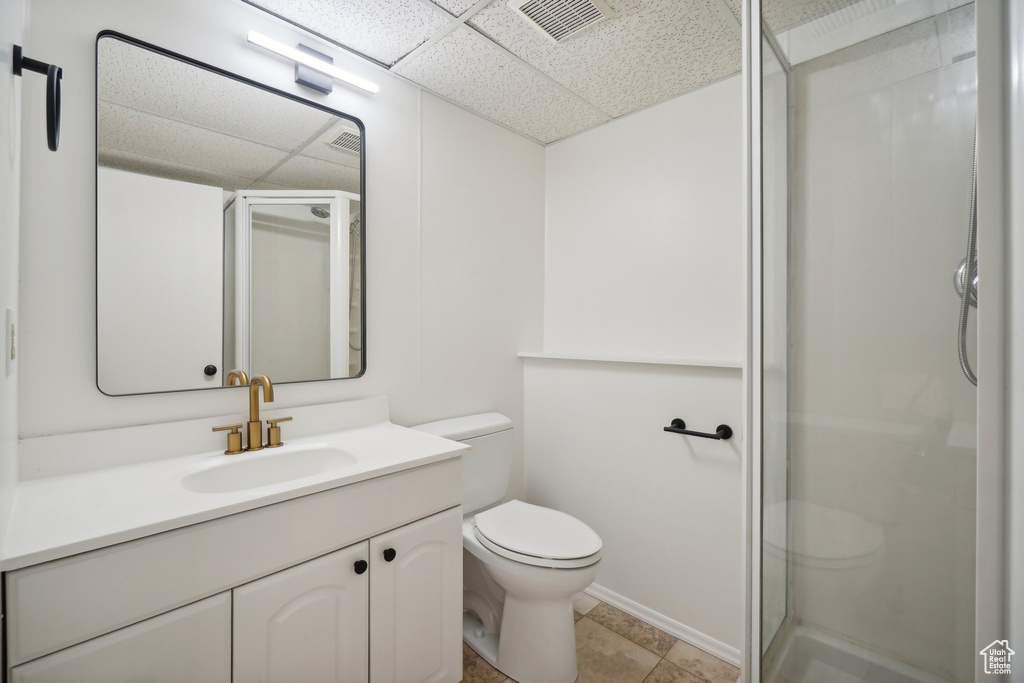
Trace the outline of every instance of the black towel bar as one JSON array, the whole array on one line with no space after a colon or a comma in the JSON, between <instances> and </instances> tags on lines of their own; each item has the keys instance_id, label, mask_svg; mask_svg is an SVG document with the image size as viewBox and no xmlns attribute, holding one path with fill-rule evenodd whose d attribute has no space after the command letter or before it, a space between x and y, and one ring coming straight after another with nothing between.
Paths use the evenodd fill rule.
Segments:
<instances>
[{"instance_id":1,"label":"black towel bar","mask_svg":"<svg viewBox=\"0 0 1024 683\"><path fill-rule=\"evenodd\" d=\"M39 73L47 76L46 96L47 116L47 138L48 146L51 151L57 151L59 144L61 112L61 87L62 71L60 67L23 56L22 47L18 45L13 45L13 75L22 76L23 70Z\"/></svg>"},{"instance_id":2,"label":"black towel bar","mask_svg":"<svg viewBox=\"0 0 1024 683\"><path fill-rule=\"evenodd\" d=\"M727 440L731 438L733 434L733 430L728 425L722 424L717 427L715 433L709 433L686 430L686 424L681 418L676 418L671 421L671 426L664 427L664 431L669 432L718 440Z\"/></svg>"}]
</instances>

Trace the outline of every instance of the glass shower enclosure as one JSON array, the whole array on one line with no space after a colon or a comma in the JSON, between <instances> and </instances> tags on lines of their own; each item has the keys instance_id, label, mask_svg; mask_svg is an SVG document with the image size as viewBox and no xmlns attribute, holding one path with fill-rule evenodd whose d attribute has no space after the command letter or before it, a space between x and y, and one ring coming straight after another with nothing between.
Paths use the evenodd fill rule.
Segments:
<instances>
[{"instance_id":1,"label":"glass shower enclosure","mask_svg":"<svg viewBox=\"0 0 1024 683\"><path fill-rule=\"evenodd\" d=\"M966 362L974 362L976 334L974 301L962 299L962 285L973 280L973 263L953 279L967 252L972 198L977 89L975 4L961 0L852 0L848 1L762 0L760 43L760 250L759 314L761 331L757 412L760 441L759 467L752 479L757 490L758 641L750 644L759 672L747 680L794 683L915 683L975 680L976 388L964 374L958 356L958 330L966 307Z\"/></svg>"}]
</instances>

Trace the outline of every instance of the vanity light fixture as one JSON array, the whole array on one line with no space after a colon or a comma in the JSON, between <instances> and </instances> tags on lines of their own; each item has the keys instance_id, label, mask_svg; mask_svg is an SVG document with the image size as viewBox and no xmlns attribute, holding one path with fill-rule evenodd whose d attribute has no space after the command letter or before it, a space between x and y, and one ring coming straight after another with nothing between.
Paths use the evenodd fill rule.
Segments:
<instances>
[{"instance_id":1,"label":"vanity light fixture","mask_svg":"<svg viewBox=\"0 0 1024 683\"><path fill-rule=\"evenodd\" d=\"M297 63L297 82L324 92L331 92L330 83L324 84L311 81L303 76L298 66L301 65L364 90L370 93L376 93L380 90L377 84L341 69L329 62L327 56L300 45L298 48L293 48L250 29L247 38L249 42L278 54Z\"/></svg>"}]
</instances>

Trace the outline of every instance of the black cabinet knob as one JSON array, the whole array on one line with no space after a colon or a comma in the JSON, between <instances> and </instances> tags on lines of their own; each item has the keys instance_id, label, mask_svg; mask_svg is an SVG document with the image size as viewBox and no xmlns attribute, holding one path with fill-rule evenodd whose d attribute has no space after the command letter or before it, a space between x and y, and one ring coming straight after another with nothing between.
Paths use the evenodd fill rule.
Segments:
<instances>
[{"instance_id":1,"label":"black cabinet knob","mask_svg":"<svg viewBox=\"0 0 1024 683\"><path fill-rule=\"evenodd\" d=\"M217 372L217 368L214 364L210 364L204 367L204 374L207 376L214 376Z\"/></svg>"},{"instance_id":2,"label":"black cabinet knob","mask_svg":"<svg viewBox=\"0 0 1024 683\"><path fill-rule=\"evenodd\" d=\"M392 548L388 548L383 551L383 556L386 562L390 562L394 560L397 554L396 550Z\"/></svg>"},{"instance_id":3,"label":"black cabinet knob","mask_svg":"<svg viewBox=\"0 0 1024 683\"><path fill-rule=\"evenodd\" d=\"M364 560L359 560L354 563L354 570L356 574L360 575L366 572L368 567L368 563Z\"/></svg>"}]
</instances>

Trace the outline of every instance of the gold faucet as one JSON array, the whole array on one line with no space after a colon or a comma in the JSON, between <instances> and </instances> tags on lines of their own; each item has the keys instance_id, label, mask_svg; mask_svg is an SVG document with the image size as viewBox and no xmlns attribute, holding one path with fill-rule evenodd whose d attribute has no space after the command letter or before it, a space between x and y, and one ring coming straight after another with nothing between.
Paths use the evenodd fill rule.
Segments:
<instances>
[{"instance_id":1,"label":"gold faucet","mask_svg":"<svg viewBox=\"0 0 1024 683\"><path fill-rule=\"evenodd\" d=\"M249 420L247 424L248 445L246 450L251 451L263 450L264 446L262 439L262 421L259 416L259 387L263 387L264 402L274 402L274 395L273 386L269 378L264 375L254 375L249 385L250 389L249 400Z\"/></svg>"},{"instance_id":2,"label":"gold faucet","mask_svg":"<svg viewBox=\"0 0 1024 683\"><path fill-rule=\"evenodd\" d=\"M238 385L243 386L249 384L249 380L244 370L234 369L227 374L226 381L226 386L231 386Z\"/></svg>"}]
</instances>

